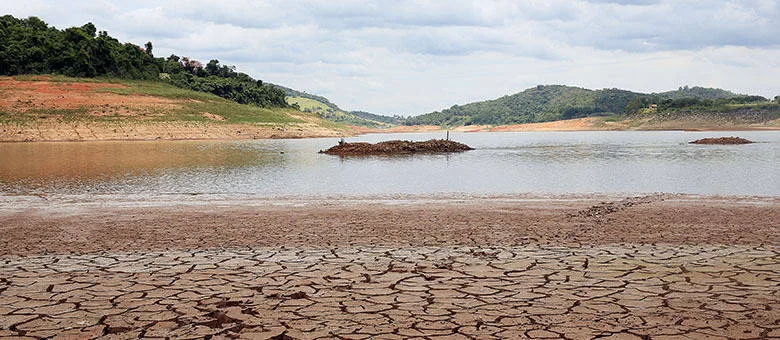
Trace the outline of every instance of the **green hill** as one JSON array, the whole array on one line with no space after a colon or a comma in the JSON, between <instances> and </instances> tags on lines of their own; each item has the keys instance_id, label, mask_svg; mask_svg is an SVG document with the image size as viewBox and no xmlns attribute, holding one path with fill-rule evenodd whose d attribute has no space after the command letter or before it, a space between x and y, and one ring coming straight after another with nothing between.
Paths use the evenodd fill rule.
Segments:
<instances>
[{"instance_id":1,"label":"green hill","mask_svg":"<svg viewBox=\"0 0 780 340\"><path fill-rule=\"evenodd\" d=\"M577 87L558 85L540 85L515 94L496 99L453 106L447 109L409 118L403 123L407 125L438 125L443 126L520 124L552 121L597 116L616 117L640 114L679 118L688 115L695 115L702 117L715 115L721 117L732 115L739 119L752 121L763 121L777 119L780 106L777 99L773 102L764 97L741 95L720 89L686 86L674 91L647 94L618 89L591 90Z\"/></svg>"},{"instance_id":2,"label":"green hill","mask_svg":"<svg viewBox=\"0 0 780 340\"><path fill-rule=\"evenodd\" d=\"M5 15L0 17L0 75L12 76L30 74L50 75L50 74L84 78L98 77L120 79L151 80L185 89L209 93L240 104L247 104L263 108L293 108L291 104L298 104L302 109L334 122L374 127L381 127L393 125L379 116L362 114L358 115L344 111L323 97L309 94L278 85L267 84L244 73L236 72L236 66L223 65L214 58L207 63L175 55L163 58L153 56L153 42L147 42L143 47L130 43L122 43L104 31L99 31L92 23L60 30L35 17L23 19Z\"/></svg>"},{"instance_id":3,"label":"green hill","mask_svg":"<svg viewBox=\"0 0 780 340\"><path fill-rule=\"evenodd\" d=\"M344 111L324 97L303 92L286 87L274 84L273 86L284 91L286 96L286 100L288 104L299 109L304 112L314 113L318 115L322 118L337 123L375 128L385 128L403 123L399 117L392 117L374 114L361 111Z\"/></svg>"},{"instance_id":4,"label":"green hill","mask_svg":"<svg viewBox=\"0 0 780 340\"><path fill-rule=\"evenodd\" d=\"M427 124L456 126L461 125L487 125L515 124L550 121L597 115L612 115L624 112L626 106L629 101L644 96L640 93L616 89L592 90L576 87L557 85L540 85L516 94L502 97L497 99L461 105L455 105L448 109L410 118L406 121L407 125Z\"/></svg>"}]
</instances>

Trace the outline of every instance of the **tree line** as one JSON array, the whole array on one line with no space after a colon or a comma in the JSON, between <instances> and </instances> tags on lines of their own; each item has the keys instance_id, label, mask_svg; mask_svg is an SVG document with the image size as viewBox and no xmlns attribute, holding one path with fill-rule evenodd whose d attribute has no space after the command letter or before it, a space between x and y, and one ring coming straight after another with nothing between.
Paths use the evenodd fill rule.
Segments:
<instances>
[{"instance_id":1,"label":"tree line","mask_svg":"<svg viewBox=\"0 0 780 340\"><path fill-rule=\"evenodd\" d=\"M726 112L732 110L737 106L749 104L760 107L760 104L773 105L780 104L780 100L776 96L774 102L762 96L752 95L736 95L732 97L711 99L707 98L667 98L654 94L636 98L627 104L625 114L634 114L642 112L644 109L651 108L660 112L673 111L683 109L694 109L702 111L721 111Z\"/></svg>"},{"instance_id":2,"label":"tree line","mask_svg":"<svg viewBox=\"0 0 780 340\"><path fill-rule=\"evenodd\" d=\"M285 100L285 91L236 71L234 66L221 65L215 58L204 65L195 59L173 55L166 58L154 58L152 42L147 42L143 47L130 43L121 43L104 31L98 31L92 23L60 30L35 17L20 19L6 14L0 18L0 75L39 74L59 74L75 77L114 77L126 79L141 79L165 81L178 87L209 93L243 104L248 104L264 107L289 107Z\"/></svg>"},{"instance_id":3,"label":"tree line","mask_svg":"<svg viewBox=\"0 0 780 340\"><path fill-rule=\"evenodd\" d=\"M647 94L628 91L614 88L610 89L592 90L576 87L557 85L539 85L515 94L496 99L454 106L443 110L408 118L402 124L415 125L425 124L447 126L472 125L495 125L531 123L596 116L622 116L648 112L666 113L671 112L715 112L728 113L748 107L755 110L777 112L780 96L775 97L773 102L763 96L741 95L720 89L685 86L673 91Z\"/></svg>"}]
</instances>

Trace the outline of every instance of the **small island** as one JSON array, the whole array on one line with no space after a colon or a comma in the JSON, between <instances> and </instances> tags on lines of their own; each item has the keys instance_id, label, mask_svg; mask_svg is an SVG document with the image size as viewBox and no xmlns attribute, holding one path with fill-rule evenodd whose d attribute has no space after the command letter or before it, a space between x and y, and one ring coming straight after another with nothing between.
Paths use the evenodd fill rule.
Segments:
<instances>
[{"instance_id":1,"label":"small island","mask_svg":"<svg viewBox=\"0 0 780 340\"><path fill-rule=\"evenodd\" d=\"M342 140L339 144L326 150L320 152L325 154L345 156L376 155L389 155L402 154L460 152L474 149L469 146L455 141L439 139L434 139L420 142L395 140L387 141L374 144L363 142L346 143Z\"/></svg>"},{"instance_id":2,"label":"small island","mask_svg":"<svg viewBox=\"0 0 780 340\"><path fill-rule=\"evenodd\" d=\"M721 137L719 138L707 138L696 140L689 143L692 144L698 144L719 145L727 145L746 144L755 143L751 141L743 138L737 137Z\"/></svg>"}]
</instances>

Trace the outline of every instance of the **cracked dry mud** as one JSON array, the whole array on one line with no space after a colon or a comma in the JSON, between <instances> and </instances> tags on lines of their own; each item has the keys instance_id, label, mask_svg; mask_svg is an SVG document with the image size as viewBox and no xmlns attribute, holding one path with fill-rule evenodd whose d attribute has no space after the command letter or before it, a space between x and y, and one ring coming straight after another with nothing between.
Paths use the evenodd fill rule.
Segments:
<instances>
[{"instance_id":1,"label":"cracked dry mud","mask_svg":"<svg viewBox=\"0 0 780 340\"><path fill-rule=\"evenodd\" d=\"M780 267L777 247L650 246L620 247L600 246L589 248L543 247L501 248L445 247L399 248L362 247L298 250L268 248L242 251L182 251L96 255L58 255L25 257L5 257L0 265L0 337L17 336L44 337L58 336L134 338L140 336L200 337L217 335L230 337L265 338L282 335L302 339L325 337L366 338L403 338L419 336L461 338L567 337L574 338L619 335L623 338L660 337L766 338L780 336Z\"/></svg>"},{"instance_id":2,"label":"cracked dry mud","mask_svg":"<svg viewBox=\"0 0 780 340\"><path fill-rule=\"evenodd\" d=\"M559 206L548 212L533 204L517 216L508 209L518 204L491 200L459 206L474 214L490 206L493 215L517 225L540 212L538 233L564 227L573 228L589 223L624 234L627 243L617 244L570 234L577 242L510 242L509 238L487 238L484 244L462 245L451 222L430 223L431 232L450 236L447 242L433 246L417 245L409 235L388 239L385 244L357 244L348 236L357 226L340 229L331 209L341 212L390 209L404 215L428 209L439 215L453 203L402 206L340 205L333 208L313 205L299 212L331 217L330 246L303 238L291 247L278 240L269 245L240 244L240 248L204 250L183 242L149 243L136 252L96 239L97 248L71 242L57 254L43 254L38 250L6 249L0 260L0 337L126 338L149 337L196 338L210 337L276 339L353 338L557 338L584 339L597 337L670 339L695 338L780 338L780 247L777 243L777 209L774 200L739 205L735 201L671 202L658 195L609 202L545 203ZM747 224L728 224L718 230L729 235L705 235L687 242L669 232L684 222L687 232L699 232L723 219L723 214L738 215ZM629 233L621 221L661 224L658 235L648 239ZM68 234L93 238L81 227L107 215L78 212L81 223L52 217L45 220L71 221ZM293 207L264 208L243 207L276 218L292 213ZM181 217L200 207L177 206L149 212L158 222L165 212L178 211ZM479 213L468 229L487 237L496 231L476 228L482 223L496 223ZM0 216L0 228L22 228L15 212ZM19 243L39 225L33 224L21 233L5 233L6 242ZM229 220L236 210L211 212L227 225L245 216ZM283 224L288 233L327 226ZM701 217L682 221L681 210ZM104 208L120 217L128 210ZM211 231L191 228L192 237ZM145 242L152 240L144 231L136 239ZM388 230L387 235L399 233L404 228Z\"/></svg>"}]
</instances>

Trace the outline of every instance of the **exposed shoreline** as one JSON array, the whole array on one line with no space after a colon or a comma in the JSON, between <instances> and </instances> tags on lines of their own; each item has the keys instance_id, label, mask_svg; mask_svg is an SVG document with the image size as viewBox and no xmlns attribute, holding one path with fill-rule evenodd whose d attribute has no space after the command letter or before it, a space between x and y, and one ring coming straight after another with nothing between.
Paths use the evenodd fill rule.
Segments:
<instances>
[{"instance_id":1,"label":"exposed shoreline","mask_svg":"<svg viewBox=\"0 0 780 340\"><path fill-rule=\"evenodd\" d=\"M259 247L381 246L396 247L439 246L498 246L553 245L576 246L616 244L674 244L780 245L780 228L775 224L780 218L780 197L715 197L659 194L646 196L625 198L602 195L576 195L560 198L522 196L454 198L414 197L337 199L311 198L281 200L277 199L198 197L183 200L176 196L154 200L81 196L67 197L2 196L5 209L0 210L0 255L34 255L52 253L80 253Z\"/></svg>"},{"instance_id":2,"label":"exposed shoreline","mask_svg":"<svg viewBox=\"0 0 780 340\"><path fill-rule=\"evenodd\" d=\"M348 130L327 129L309 124L287 124L283 125L261 124L229 124L198 122L148 122L133 124L86 122L59 123L55 122L40 122L21 125L0 123L0 142L64 142L109 141L142 141L165 140L234 140L338 137L352 135Z\"/></svg>"},{"instance_id":3,"label":"exposed shoreline","mask_svg":"<svg viewBox=\"0 0 780 340\"><path fill-rule=\"evenodd\" d=\"M406 126L398 126L387 129L375 129L352 127L360 133L397 133L450 131L461 132L538 132L553 131L557 132L572 131L773 131L780 130L780 120L771 121L764 124L741 124L719 125L704 121L671 121L633 126L626 121L606 121L598 117L588 117L575 119L546 122L495 126L489 125L482 125L460 126L449 128L443 128L439 126L428 125Z\"/></svg>"},{"instance_id":4,"label":"exposed shoreline","mask_svg":"<svg viewBox=\"0 0 780 340\"><path fill-rule=\"evenodd\" d=\"M457 338L590 338L612 336L634 338L673 334L695 338L730 335L737 337L766 338L779 336L777 303L780 197L742 197L657 194L630 198L613 194L544 196L528 195L479 196L251 197L208 195L131 196L109 195L0 196L0 337L192 337L281 338L304 339L346 336L401 338L443 336Z\"/></svg>"},{"instance_id":5,"label":"exposed shoreline","mask_svg":"<svg viewBox=\"0 0 780 340\"><path fill-rule=\"evenodd\" d=\"M23 125L4 123L0 123L0 143L32 142L142 141L165 140L241 140L264 139L291 139L353 136L371 133L419 133L447 131L438 126L402 126L386 129L373 129L351 126L344 130L330 129L304 124L269 125L257 124L230 124L199 122L149 122L128 124L112 122L29 122ZM554 122L501 126L462 126L449 129L451 131L467 133L486 132L541 132L611 131L780 131L780 126L745 126L698 128L626 128L578 126L576 122L558 121Z\"/></svg>"}]
</instances>

